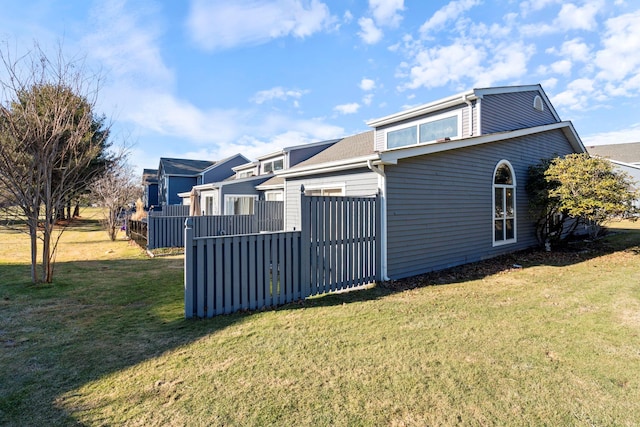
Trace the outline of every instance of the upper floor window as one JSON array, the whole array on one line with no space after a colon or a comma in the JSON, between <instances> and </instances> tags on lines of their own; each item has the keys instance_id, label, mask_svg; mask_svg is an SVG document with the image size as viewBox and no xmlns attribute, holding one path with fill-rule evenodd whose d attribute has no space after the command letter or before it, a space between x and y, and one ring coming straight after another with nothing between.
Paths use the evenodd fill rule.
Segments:
<instances>
[{"instance_id":1,"label":"upper floor window","mask_svg":"<svg viewBox=\"0 0 640 427\"><path fill-rule=\"evenodd\" d=\"M284 159L282 158L278 158L280 159L276 159L269 161L263 162L262 167L263 173L270 173L275 171L282 170L284 166Z\"/></svg>"},{"instance_id":2,"label":"upper floor window","mask_svg":"<svg viewBox=\"0 0 640 427\"><path fill-rule=\"evenodd\" d=\"M237 177L238 179L245 178L253 176L253 170L249 170L245 171L241 171L237 173Z\"/></svg>"},{"instance_id":3,"label":"upper floor window","mask_svg":"<svg viewBox=\"0 0 640 427\"><path fill-rule=\"evenodd\" d=\"M461 135L461 121L460 112L427 118L412 125L398 128L392 128L386 132L387 144L388 149L430 142L448 138L454 138Z\"/></svg>"},{"instance_id":4,"label":"upper floor window","mask_svg":"<svg viewBox=\"0 0 640 427\"><path fill-rule=\"evenodd\" d=\"M516 211L515 207L516 193L515 177L511 165L508 161L504 160L499 163L494 172L493 181L493 215L494 245L498 245L508 243L516 242Z\"/></svg>"}]
</instances>

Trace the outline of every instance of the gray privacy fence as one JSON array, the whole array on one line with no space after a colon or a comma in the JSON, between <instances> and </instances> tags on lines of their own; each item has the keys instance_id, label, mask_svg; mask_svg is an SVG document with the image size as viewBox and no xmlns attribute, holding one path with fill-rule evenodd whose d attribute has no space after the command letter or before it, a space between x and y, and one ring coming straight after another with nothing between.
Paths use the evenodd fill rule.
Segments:
<instances>
[{"instance_id":1,"label":"gray privacy fence","mask_svg":"<svg viewBox=\"0 0 640 427\"><path fill-rule=\"evenodd\" d=\"M194 217L187 220L185 226L185 257L184 261L185 317L211 317L217 315L276 306L315 295L356 287L379 280L380 251L379 236L380 197L322 197L301 195L301 231L296 231L235 236L207 237L195 237Z\"/></svg>"},{"instance_id":2,"label":"gray privacy fence","mask_svg":"<svg viewBox=\"0 0 640 427\"><path fill-rule=\"evenodd\" d=\"M284 227L284 202L278 201L256 201L254 207L254 215L197 216L193 218L192 226L196 237L246 234L275 231L281 231ZM184 247L184 225L188 215L181 216L150 216L144 221L127 221L127 235L132 239L148 249L175 247Z\"/></svg>"},{"instance_id":3,"label":"gray privacy fence","mask_svg":"<svg viewBox=\"0 0 640 427\"><path fill-rule=\"evenodd\" d=\"M161 205L163 206L154 207L148 212L148 216L189 216L190 210L190 206L186 205Z\"/></svg>"}]
</instances>

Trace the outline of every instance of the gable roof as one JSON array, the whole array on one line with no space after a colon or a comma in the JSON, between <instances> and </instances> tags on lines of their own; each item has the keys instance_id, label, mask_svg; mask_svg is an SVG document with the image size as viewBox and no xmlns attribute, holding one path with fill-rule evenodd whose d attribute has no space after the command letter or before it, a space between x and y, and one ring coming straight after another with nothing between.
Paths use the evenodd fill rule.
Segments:
<instances>
[{"instance_id":1,"label":"gable roof","mask_svg":"<svg viewBox=\"0 0 640 427\"><path fill-rule=\"evenodd\" d=\"M591 146L587 147L589 154L629 164L640 163L640 142L628 143Z\"/></svg>"},{"instance_id":2,"label":"gable roof","mask_svg":"<svg viewBox=\"0 0 640 427\"><path fill-rule=\"evenodd\" d=\"M294 146L286 147L274 152L264 155L257 157L258 160L264 160L269 159L273 157L280 156L293 151L312 148L317 147L330 146L341 139L331 139L333 140L328 140L309 143Z\"/></svg>"},{"instance_id":3,"label":"gable roof","mask_svg":"<svg viewBox=\"0 0 640 427\"><path fill-rule=\"evenodd\" d=\"M197 175L207 168L217 163L212 161L186 159L168 158L160 158L160 169L163 169L165 175L170 175L193 176Z\"/></svg>"},{"instance_id":4,"label":"gable roof","mask_svg":"<svg viewBox=\"0 0 640 427\"><path fill-rule=\"evenodd\" d=\"M218 167L223 165L223 164L235 159L242 159L243 162L248 162L249 160L243 155L239 153L238 153L224 159L214 162L212 162L212 164L201 171L202 173L211 171L212 170ZM235 168L231 168L232 170Z\"/></svg>"},{"instance_id":5,"label":"gable roof","mask_svg":"<svg viewBox=\"0 0 640 427\"><path fill-rule=\"evenodd\" d=\"M157 184L158 182L158 170L156 169L143 169L142 180L143 185Z\"/></svg>"},{"instance_id":6,"label":"gable roof","mask_svg":"<svg viewBox=\"0 0 640 427\"><path fill-rule=\"evenodd\" d=\"M409 119L435 112L479 99L487 95L491 95L533 91L537 91L549 109L556 121L559 122L560 118L540 84L533 85L507 86L500 87L478 88L473 89L427 103L377 119L371 120L366 124L374 128Z\"/></svg>"},{"instance_id":7,"label":"gable roof","mask_svg":"<svg viewBox=\"0 0 640 427\"><path fill-rule=\"evenodd\" d=\"M364 167L369 159L377 159L378 155L374 148L374 131L372 130L343 138L328 148L306 160L289 169L276 172L276 175L284 177L312 173L318 173L319 168L327 171L334 170L336 166L341 169L346 169L359 166ZM269 180L262 185L265 186L270 185Z\"/></svg>"}]
</instances>

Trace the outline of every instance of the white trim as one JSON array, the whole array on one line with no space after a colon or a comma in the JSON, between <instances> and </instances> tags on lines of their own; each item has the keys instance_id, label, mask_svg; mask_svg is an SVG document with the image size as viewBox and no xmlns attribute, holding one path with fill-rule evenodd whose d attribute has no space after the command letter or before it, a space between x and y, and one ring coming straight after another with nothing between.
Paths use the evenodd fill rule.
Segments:
<instances>
[{"instance_id":1,"label":"white trim","mask_svg":"<svg viewBox=\"0 0 640 427\"><path fill-rule=\"evenodd\" d=\"M425 144L398 148L380 153L380 160L385 164L394 164L401 159L413 157L455 149L464 148L535 134L557 129L561 129L567 137L573 148L578 152L586 152L586 151L571 122L560 122L551 124L511 131L478 136L476 137L453 140L439 143Z\"/></svg>"},{"instance_id":2,"label":"white trim","mask_svg":"<svg viewBox=\"0 0 640 427\"><path fill-rule=\"evenodd\" d=\"M260 162L259 171L258 175L265 175L276 172L274 168L274 163L277 161L281 160L282 162L282 168L277 170L282 170L286 169L284 154L282 156L270 158L269 160L265 160ZM270 171L265 171L264 168L265 164L269 164L270 162L272 165L272 170Z\"/></svg>"},{"instance_id":3,"label":"white trim","mask_svg":"<svg viewBox=\"0 0 640 427\"><path fill-rule=\"evenodd\" d=\"M224 197L224 207L223 205L224 211L223 215L234 215L237 213L228 213L227 210L227 205L228 199L232 198L253 198L254 200L254 210L255 208L255 203L258 199L258 195L240 194L225 194Z\"/></svg>"},{"instance_id":4,"label":"white trim","mask_svg":"<svg viewBox=\"0 0 640 427\"><path fill-rule=\"evenodd\" d=\"M492 189L492 219L491 223L493 247L517 243L517 186L515 170L510 162L505 159L501 159L496 165L491 179ZM495 220L496 222L495 210L496 206L495 193L496 188L500 188L504 190L509 189L513 189L513 230L514 236L512 239L508 239L496 241L495 236ZM503 165L506 165L510 170L512 180L512 184L495 184L496 171ZM503 198L502 205L504 206L506 202L506 191L503 191ZM500 218L500 220L508 219L506 218ZM502 231L506 234L506 229Z\"/></svg>"},{"instance_id":5,"label":"white trim","mask_svg":"<svg viewBox=\"0 0 640 427\"><path fill-rule=\"evenodd\" d=\"M420 126L426 124L453 117L457 117L457 123L456 136L450 137L450 140L462 139L462 109L449 112L423 118L423 119L409 123L405 123L387 128L383 129L384 135L384 150L392 150L401 149L417 145L436 143L439 140L430 140L422 142L420 140L421 137L420 132ZM416 139L415 143L391 148L388 147L388 133L411 128L416 127Z\"/></svg>"},{"instance_id":6,"label":"white trim","mask_svg":"<svg viewBox=\"0 0 640 427\"><path fill-rule=\"evenodd\" d=\"M268 196L271 195L275 194L276 195L280 195L282 198L283 199L278 201L284 201L284 189L278 189L276 190L268 190L264 192L264 196L265 200L268 200Z\"/></svg>"},{"instance_id":7,"label":"white trim","mask_svg":"<svg viewBox=\"0 0 640 427\"><path fill-rule=\"evenodd\" d=\"M369 126L375 128L420 116L462 104L466 104L466 100L472 101L476 99L474 90L471 90L425 104L400 112L396 113L377 119L372 120L366 123Z\"/></svg>"},{"instance_id":8,"label":"white trim","mask_svg":"<svg viewBox=\"0 0 640 427\"><path fill-rule=\"evenodd\" d=\"M321 190L321 192L328 189L332 190L335 189L340 189L341 193L341 197L346 195L346 184L343 180L342 182L330 183L325 183L314 185L315 184L305 185L305 195L308 191Z\"/></svg>"},{"instance_id":9,"label":"white trim","mask_svg":"<svg viewBox=\"0 0 640 427\"><path fill-rule=\"evenodd\" d=\"M344 159L294 168L277 172L273 175L284 177L285 178L312 175L319 173L327 173L363 167L367 167L367 160L375 161L379 160L379 154L372 154L370 155L353 158Z\"/></svg>"}]
</instances>

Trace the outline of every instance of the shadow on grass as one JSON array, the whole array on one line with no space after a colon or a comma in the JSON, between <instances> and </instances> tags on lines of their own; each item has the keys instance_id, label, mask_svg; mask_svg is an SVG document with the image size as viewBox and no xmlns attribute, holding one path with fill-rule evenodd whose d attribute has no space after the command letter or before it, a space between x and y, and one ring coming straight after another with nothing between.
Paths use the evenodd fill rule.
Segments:
<instances>
[{"instance_id":1,"label":"shadow on grass","mask_svg":"<svg viewBox=\"0 0 640 427\"><path fill-rule=\"evenodd\" d=\"M119 371L126 369L236 324L246 321L258 312L225 315L203 320L184 320L183 315L183 284L182 257L168 258L134 259L56 263L57 274L55 283L48 285L32 285L28 283L29 266L23 265L0 265L0 424L22 425L27 424L76 424L71 408L67 408L61 398L87 384ZM323 307L375 300L397 292L418 287L458 283L478 279L501 272L540 265L564 267L620 250L627 250L640 253L640 230L614 230L611 236L596 242L580 242L556 252L529 250L406 279L384 283L371 289L328 295L278 307L275 311ZM93 231L96 224L82 225Z\"/></svg>"},{"instance_id":2,"label":"shadow on grass","mask_svg":"<svg viewBox=\"0 0 640 427\"><path fill-rule=\"evenodd\" d=\"M33 285L29 281L29 265L0 265L0 425L72 425L76 423L60 398L86 384L153 358L245 319L243 314L224 316L206 321L186 321L183 317L182 259L150 259L62 262L56 264L57 274L54 283Z\"/></svg>"}]
</instances>

